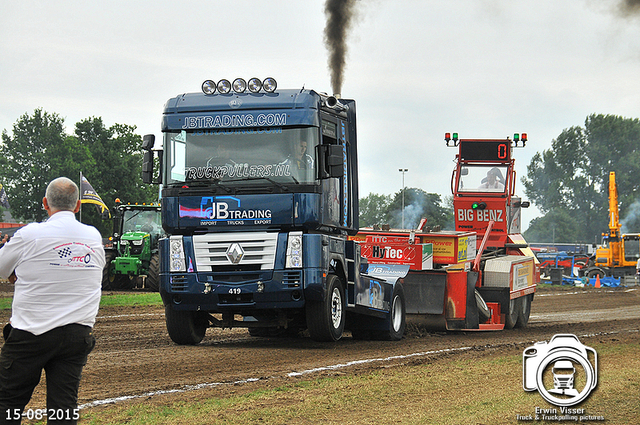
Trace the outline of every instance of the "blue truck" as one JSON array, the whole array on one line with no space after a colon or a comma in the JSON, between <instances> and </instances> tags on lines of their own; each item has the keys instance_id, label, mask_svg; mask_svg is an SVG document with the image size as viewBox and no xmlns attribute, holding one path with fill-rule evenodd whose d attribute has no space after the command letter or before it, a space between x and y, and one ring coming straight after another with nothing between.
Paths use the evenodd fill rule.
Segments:
<instances>
[{"instance_id":1,"label":"blue truck","mask_svg":"<svg viewBox=\"0 0 640 425\"><path fill-rule=\"evenodd\" d=\"M306 89L279 90L274 79L204 81L201 92L182 94L166 101L162 120L162 149L154 149L155 135L144 135L143 181L162 185L162 224L169 237L159 240L160 272L159 290L165 307L167 331L176 344L199 344L208 327L246 327L253 336L291 335L307 329L311 338L318 341L337 341L347 328L355 338L400 339L405 330L405 300L401 281L366 275L367 261L361 258L359 244L348 238L358 232L358 181L355 101L338 98Z\"/></svg>"}]
</instances>

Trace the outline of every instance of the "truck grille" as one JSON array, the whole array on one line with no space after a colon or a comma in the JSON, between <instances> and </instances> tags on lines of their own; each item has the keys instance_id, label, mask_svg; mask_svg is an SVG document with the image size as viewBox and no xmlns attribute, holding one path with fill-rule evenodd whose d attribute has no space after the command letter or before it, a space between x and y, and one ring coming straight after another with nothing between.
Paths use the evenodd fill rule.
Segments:
<instances>
[{"instance_id":1,"label":"truck grille","mask_svg":"<svg viewBox=\"0 0 640 425\"><path fill-rule=\"evenodd\" d=\"M193 238L197 269L199 272L216 271L217 266L226 270L231 265L237 266L236 270L272 270L274 266L278 233L256 232L247 233L213 233L201 235L194 235Z\"/></svg>"}]
</instances>

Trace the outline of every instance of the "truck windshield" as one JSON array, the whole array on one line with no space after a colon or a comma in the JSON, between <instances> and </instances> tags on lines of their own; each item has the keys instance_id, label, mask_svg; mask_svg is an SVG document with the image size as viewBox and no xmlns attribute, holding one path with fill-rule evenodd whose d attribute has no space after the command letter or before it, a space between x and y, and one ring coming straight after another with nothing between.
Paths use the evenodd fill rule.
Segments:
<instances>
[{"instance_id":1,"label":"truck windshield","mask_svg":"<svg viewBox=\"0 0 640 425\"><path fill-rule=\"evenodd\" d=\"M460 177L458 185L458 192L482 192L503 193L505 190L505 177L507 170L506 166L466 165L461 168Z\"/></svg>"},{"instance_id":2,"label":"truck windshield","mask_svg":"<svg viewBox=\"0 0 640 425\"><path fill-rule=\"evenodd\" d=\"M135 232L143 232L148 233L154 236L160 235L163 231L162 229L160 212L156 210L126 210L123 215L123 226L122 233Z\"/></svg>"},{"instance_id":3,"label":"truck windshield","mask_svg":"<svg viewBox=\"0 0 640 425\"><path fill-rule=\"evenodd\" d=\"M316 183L316 149L319 139L319 131L317 127L303 128L218 129L168 132L164 133L165 167L165 184L169 185L193 181L214 181L233 184L259 184L267 180L279 183Z\"/></svg>"}]
</instances>

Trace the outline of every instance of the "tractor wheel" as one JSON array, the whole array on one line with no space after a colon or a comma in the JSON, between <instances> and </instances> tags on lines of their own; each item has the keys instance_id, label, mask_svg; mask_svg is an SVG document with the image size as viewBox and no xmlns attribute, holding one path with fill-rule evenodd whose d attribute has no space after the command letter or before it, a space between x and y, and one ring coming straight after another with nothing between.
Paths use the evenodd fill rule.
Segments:
<instances>
[{"instance_id":1,"label":"tractor wheel","mask_svg":"<svg viewBox=\"0 0 640 425\"><path fill-rule=\"evenodd\" d=\"M156 253L151 256L149 264L149 268L147 273L147 277L145 281L145 286L149 289L157 292L159 289L159 255Z\"/></svg>"},{"instance_id":2,"label":"tractor wheel","mask_svg":"<svg viewBox=\"0 0 640 425\"><path fill-rule=\"evenodd\" d=\"M346 309L344 291L341 281L335 274L330 274L327 278L327 293L324 301L316 302L308 302L306 308L306 317L307 325L311 338L317 341L337 341L342 337L345 325Z\"/></svg>"},{"instance_id":3,"label":"tractor wheel","mask_svg":"<svg viewBox=\"0 0 640 425\"><path fill-rule=\"evenodd\" d=\"M518 320L516 324L516 328L524 328L527 326L530 315L532 298L533 298L533 295L526 295L520 298L519 297L520 303L520 307L518 311Z\"/></svg>"},{"instance_id":4,"label":"tractor wheel","mask_svg":"<svg viewBox=\"0 0 640 425\"><path fill-rule=\"evenodd\" d=\"M517 323L518 319L519 312L521 307L520 297L515 299L510 299L509 303L509 307L505 314L505 329L513 329Z\"/></svg>"},{"instance_id":5,"label":"tractor wheel","mask_svg":"<svg viewBox=\"0 0 640 425\"><path fill-rule=\"evenodd\" d=\"M110 252L106 252L105 257L106 261L103 269L102 286L102 290L111 290L115 289L113 283L115 279L115 275L110 275L109 271L111 264L111 262L114 257L114 253Z\"/></svg>"},{"instance_id":6,"label":"tractor wheel","mask_svg":"<svg viewBox=\"0 0 640 425\"><path fill-rule=\"evenodd\" d=\"M165 315L167 330L171 339L177 344L182 345L195 345L201 342L204 337L209 323L205 312L184 311L177 311L172 308L170 304L165 307Z\"/></svg>"}]
</instances>

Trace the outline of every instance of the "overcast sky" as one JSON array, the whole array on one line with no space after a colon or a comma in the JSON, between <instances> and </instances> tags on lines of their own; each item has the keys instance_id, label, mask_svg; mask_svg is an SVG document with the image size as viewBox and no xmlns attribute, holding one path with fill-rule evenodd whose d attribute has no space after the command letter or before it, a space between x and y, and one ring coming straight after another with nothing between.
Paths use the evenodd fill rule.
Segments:
<instances>
[{"instance_id":1,"label":"overcast sky","mask_svg":"<svg viewBox=\"0 0 640 425\"><path fill-rule=\"evenodd\" d=\"M532 155L548 148L564 128L584 125L585 118L594 112L640 118L640 17L620 14L621 0L358 0L358 16L350 31L342 96L357 100L361 198L369 193L394 194L402 188L401 168L406 168L405 185L448 196L455 149L444 146L444 132L458 132L462 138L504 138L516 132L528 132L527 148L515 150L518 178L524 176ZM73 132L76 122L89 117L102 117L106 126L116 123L136 125L139 134L160 134L160 119L165 101L179 93L199 91L204 79L274 77L280 88L308 87L320 92L332 92L324 38L324 0L110 1L99 2L64 0L52 2L0 0L0 130L10 131L20 116L37 108L64 116L68 134ZM525 224L538 214L534 208L523 212ZM518 184L517 193L524 196L522 184Z\"/></svg>"}]
</instances>

